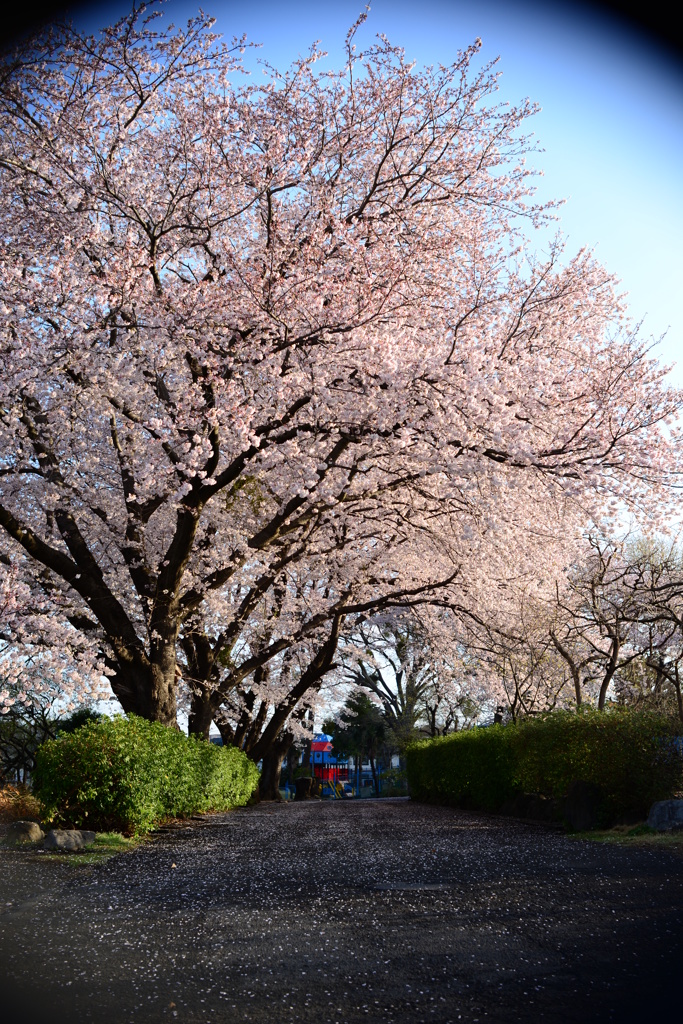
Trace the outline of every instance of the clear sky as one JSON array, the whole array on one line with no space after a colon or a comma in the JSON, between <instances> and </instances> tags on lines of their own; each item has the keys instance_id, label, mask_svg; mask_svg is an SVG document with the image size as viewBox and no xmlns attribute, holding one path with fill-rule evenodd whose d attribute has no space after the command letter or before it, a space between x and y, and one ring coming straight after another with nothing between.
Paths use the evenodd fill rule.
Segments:
<instances>
[{"instance_id":1,"label":"clear sky","mask_svg":"<svg viewBox=\"0 0 683 1024\"><path fill-rule=\"evenodd\" d=\"M373 0L370 16L358 37L360 46L380 31L405 48L407 57L424 64L449 63L459 49L481 36L483 60L500 56L500 99L515 101L528 96L543 108L530 125L544 151L533 159L546 175L538 183L541 198L565 198L558 224L567 238L569 253L583 246L594 247L599 260L621 280L634 320L644 320L644 333L656 337L668 332L659 350L662 361L679 363L671 379L683 387L683 63L649 37L592 4L542 3L537 0ZM217 30L229 38L246 32L250 41L264 44L258 54L276 66L288 63L318 38L335 63L341 62L343 37L363 7L363 0L251 0L249 4L232 0L202 0L203 9L217 18ZM82 7L74 20L92 30L128 9L127 0ZM180 25L197 7L189 0L168 0L164 15ZM538 249L544 246L543 235L537 239Z\"/></svg>"}]
</instances>

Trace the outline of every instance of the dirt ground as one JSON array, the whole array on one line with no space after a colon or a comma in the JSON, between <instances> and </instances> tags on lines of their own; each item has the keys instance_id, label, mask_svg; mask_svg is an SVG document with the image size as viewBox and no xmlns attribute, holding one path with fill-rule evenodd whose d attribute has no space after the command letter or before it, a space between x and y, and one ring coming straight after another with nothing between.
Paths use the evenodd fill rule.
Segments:
<instances>
[{"instance_id":1,"label":"dirt ground","mask_svg":"<svg viewBox=\"0 0 683 1024\"><path fill-rule=\"evenodd\" d=\"M575 840L543 827L396 800L254 806L157 836L152 842L98 865L78 868L24 851L0 851L0 1005L12 1022L43 1014L53 1024L76 1020L116 1024L159 1022L222 1022L350 1024L357 1022L622 1022L677 1019L681 1008L679 975L683 942L683 857L658 850L625 848Z\"/></svg>"}]
</instances>

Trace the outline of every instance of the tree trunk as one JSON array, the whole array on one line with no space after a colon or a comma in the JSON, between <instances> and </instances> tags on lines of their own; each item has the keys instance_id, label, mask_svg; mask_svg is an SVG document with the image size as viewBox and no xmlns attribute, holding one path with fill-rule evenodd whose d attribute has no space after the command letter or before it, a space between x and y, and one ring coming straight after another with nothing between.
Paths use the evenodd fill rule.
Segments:
<instances>
[{"instance_id":1,"label":"tree trunk","mask_svg":"<svg viewBox=\"0 0 683 1024\"><path fill-rule=\"evenodd\" d=\"M153 664L150 671L151 679L151 685L147 697L144 717L152 721L159 722L171 728L178 729L177 715L175 667L175 658L169 672L169 664Z\"/></svg>"},{"instance_id":2,"label":"tree trunk","mask_svg":"<svg viewBox=\"0 0 683 1024\"><path fill-rule=\"evenodd\" d=\"M293 738L290 733L286 732L280 735L263 757L262 762L261 776L259 784L259 796L261 800L281 800L279 789L279 784L282 764L293 742Z\"/></svg>"},{"instance_id":3,"label":"tree trunk","mask_svg":"<svg viewBox=\"0 0 683 1024\"><path fill-rule=\"evenodd\" d=\"M288 751L285 759L286 763L287 781L290 787L292 787L294 782L293 771L294 773L294 763L295 759L294 754L294 748L292 745Z\"/></svg>"},{"instance_id":4,"label":"tree trunk","mask_svg":"<svg viewBox=\"0 0 683 1024\"><path fill-rule=\"evenodd\" d=\"M598 710L603 711L605 707L607 691L614 675L614 669L610 667L602 681L600 688L598 702Z\"/></svg>"},{"instance_id":5,"label":"tree trunk","mask_svg":"<svg viewBox=\"0 0 683 1024\"><path fill-rule=\"evenodd\" d=\"M582 704L582 696L580 675L579 668L565 647L560 642L553 631L550 629L550 636L557 651L566 662L569 667L570 673L574 684L575 694L575 700L578 709Z\"/></svg>"},{"instance_id":6,"label":"tree trunk","mask_svg":"<svg viewBox=\"0 0 683 1024\"><path fill-rule=\"evenodd\" d=\"M681 685L678 667L677 663L674 667L674 684L676 695L679 719L683 722L683 696L681 690Z\"/></svg>"},{"instance_id":7,"label":"tree trunk","mask_svg":"<svg viewBox=\"0 0 683 1024\"><path fill-rule=\"evenodd\" d=\"M311 754L312 740L309 739L304 742L302 754L301 768L307 770L312 776L313 772L311 762Z\"/></svg>"},{"instance_id":8,"label":"tree trunk","mask_svg":"<svg viewBox=\"0 0 683 1024\"><path fill-rule=\"evenodd\" d=\"M616 672L621 645L620 637L615 637L612 641L610 656L608 667L600 687L598 706L599 711L603 711L605 706L607 690Z\"/></svg>"},{"instance_id":9,"label":"tree trunk","mask_svg":"<svg viewBox=\"0 0 683 1024\"><path fill-rule=\"evenodd\" d=\"M175 661L170 671L168 666L134 662L121 667L109 680L113 691L126 714L134 714L151 721L160 722L165 725L177 729Z\"/></svg>"},{"instance_id":10,"label":"tree trunk","mask_svg":"<svg viewBox=\"0 0 683 1024\"><path fill-rule=\"evenodd\" d=\"M107 667L114 668L114 673L109 676L109 683L125 714L134 714L145 718L145 695L148 689L148 669L138 664L131 664L121 667L117 662L109 662Z\"/></svg>"},{"instance_id":11,"label":"tree trunk","mask_svg":"<svg viewBox=\"0 0 683 1024\"><path fill-rule=\"evenodd\" d=\"M192 681L193 689L189 719L189 734L204 738L208 741L212 719L220 704L221 699L209 682L214 674L215 662L213 649L209 636L197 629L184 632L181 642L186 661L188 676Z\"/></svg>"},{"instance_id":12,"label":"tree trunk","mask_svg":"<svg viewBox=\"0 0 683 1024\"><path fill-rule=\"evenodd\" d=\"M178 728L176 699L177 681L176 675L177 659L176 647L177 635L177 618L168 610L164 615L160 609L151 616L150 625L151 630L150 655L150 683L145 717L152 721L156 721L173 728Z\"/></svg>"},{"instance_id":13,"label":"tree trunk","mask_svg":"<svg viewBox=\"0 0 683 1024\"><path fill-rule=\"evenodd\" d=\"M202 687L192 693L188 733L209 741L210 728L215 710L211 692L208 688Z\"/></svg>"},{"instance_id":14,"label":"tree trunk","mask_svg":"<svg viewBox=\"0 0 683 1024\"><path fill-rule=\"evenodd\" d=\"M227 722L221 720L220 716L217 716L214 720L222 739L224 746L235 746L239 749L241 749L235 741L235 735L232 726Z\"/></svg>"},{"instance_id":15,"label":"tree trunk","mask_svg":"<svg viewBox=\"0 0 683 1024\"><path fill-rule=\"evenodd\" d=\"M582 703L582 697L580 677L578 671L572 673L575 691L575 699L577 708L581 707Z\"/></svg>"},{"instance_id":16,"label":"tree trunk","mask_svg":"<svg viewBox=\"0 0 683 1024\"><path fill-rule=\"evenodd\" d=\"M376 797L379 797L380 794L379 789L379 780L378 776L374 757L372 753L369 753L369 758L373 781L374 788Z\"/></svg>"}]
</instances>

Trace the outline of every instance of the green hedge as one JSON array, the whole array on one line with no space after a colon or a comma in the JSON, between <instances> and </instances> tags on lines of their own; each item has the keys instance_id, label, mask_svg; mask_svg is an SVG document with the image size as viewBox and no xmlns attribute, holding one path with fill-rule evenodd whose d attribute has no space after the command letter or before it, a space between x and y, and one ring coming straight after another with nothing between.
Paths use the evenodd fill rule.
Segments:
<instances>
[{"instance_id":1,"label":"green hedge","mask_svg":"<svg viewBox=\"0 0 683 1024\"><path fill-rule=\"evenodd\" d=\"M150 831L156 823L167 817L183 817L197 812L226 810L246 804L258 783L259 771L245 754L235 748L218 746L134 716L91 722L71 734L63 734L43 744L37 752L33 788L43 808L43 820L55 826L135 833Z\"/></svg>"},{"instance_id":2,"label":"green hedge","mask_svg":"<svg viewBox=\"0 0 683 1024\"><path fill-rule=\"evenodd\" d=\"M556 711L545 716L515 724L479 728L412 745L407 751L407 771L412 798L473 809L497 811L518 793L538 793L554 799L562 799L574 781L595 783L603 793L605 816L612 820L627 814L645 815L652 802L670 797L682 784L682 758L673 738L681 729L669 719L652 713L615 709L602 712L587 708L578 712Z\"/></svg>"}]
</instances>

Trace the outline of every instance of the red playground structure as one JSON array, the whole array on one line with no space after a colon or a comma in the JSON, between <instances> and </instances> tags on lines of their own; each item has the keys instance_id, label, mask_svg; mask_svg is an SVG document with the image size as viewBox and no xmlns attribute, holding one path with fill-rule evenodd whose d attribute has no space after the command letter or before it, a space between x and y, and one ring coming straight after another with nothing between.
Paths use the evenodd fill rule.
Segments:
<instances>
[{"instance_id":1,"label":"red playground structure","mask_svg":"<svg viewBox=\"0 0 683 1024\"><path fill-rule=\"evenodd\" d=\"M314 735L311 745L310 761L313 775L319 782L324 796L328 795L334 797L343 798L349 795L348 776L348 761L344 759L338 759L333 752L332 736L322 733Z\"/></svg>"}]
</instances>

